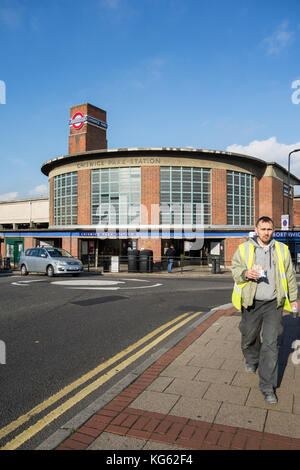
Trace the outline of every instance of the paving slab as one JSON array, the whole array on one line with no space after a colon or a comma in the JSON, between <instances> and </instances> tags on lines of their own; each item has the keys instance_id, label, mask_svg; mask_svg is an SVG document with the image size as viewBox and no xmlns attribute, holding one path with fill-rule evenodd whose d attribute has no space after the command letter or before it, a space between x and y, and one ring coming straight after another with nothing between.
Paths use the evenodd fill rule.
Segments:
<instances>
[{"instance_id":1,"label":"paving slab","mask_svg":"<svg viewBox=\"0 0 300 470\"><path fill-rule=\"evenodd\" d=\"M211 383L222 384L230 384L235 376L235 372L233 371L216 368L217 369L203 367L195 377L194 379Z\"/></svg>"},{"instance_id":2,"label":"paving slab","mask_svg":"<svg viewBox=\"0 0 300 470\"><path fill-rule=\"evenodd\" d=\"M226 384L218 383L212 383L207 390L203 398L206 399L222 402L226 402L236 404L245 405L247 399L250 392L250 387L239 387Z\"/></svg>"},{"instance_id":3,"label":"paving slab","mask_svg":"<svg viewBox=\"0 0 300 470\"><path fill-rule=\"evenodd\" d=\"M132 402L130 406L137 409L147 410L149 411L161 413L167 413L173 408L174 404L178 401L179 397L178 395L157 392L149 390L145 390L141 395Z\"/></svg>"},{"instance_id":4,"label":"paving slab","mask_svg":"<svg viewBox=\"0 0 300 470\"><path fill-rule=\"evenodd\" d=\"M179 416L196 420L200 420L212 423L220 407L220 403L211 400L181 396L177 402L169 413L175 416Z\"/></svg>"},{"instance_id":5,"label":"paving slab","mask_svg":"<svg viewBox=\"0 0 300 470\"><path fill-rule=\"evenodd\" d=\"M174 394L180 396L185 397L198 398L202 398L205 393L210 386L210 382L204 382L192 380L186 380L178 378L175 378L165 390L166 393Z\"/></svg>"},{"instance_id":6,"label":"paving slab","mask_svg":"<svg viewBox=\"0 0 300 470\"><path fill-rule=\"evenodd\" d=\"M294 414L281 412L276 410L272 410L268 411L268 413L265 425L265 431L267 432L300 439L300 423L299 414L298 416Z\"/></svg>"},{"instance_id":7,"label":"paving slab","mask_svg":"<svg viewBox=\"0 0 300 470\"><path fill-rule=\"evenodd\" d=\"M104 432L90 445L87 448L87 450L140 450L143 448L147 441L145 440L125 436Z\"/></svg>"},{"instance_id":8,"label":"paving slab","mask_svg":"<svg viewBox=\"0 0 300 470\"><path fill-rule=\"evenodd\" d=\"M222 424L232 426L260 431L264 431L264 426L267 413L267 410L256 407L247 407L239 405L223 402L215 419L215 423Z\"/></svg>"},{"instance_id":9,"label":"paving slab","mask_svg":"<svg viewBox=\"0 0 300 470\"><path fill-rule=\"evenodd\" d=\"M208 449L235 449L252 450L275 449L300 450L300 364L294 364L291 357L290 341L295 332L294 326L289 319L285 319L287 337L281 336L279 357L280 381L277 389L278 403L272 405L265 402L259 390L259 373L251 374L244 371L244 361L240 346L240 333L238 327L241 315L231 305L223 309L215 310L192 331L168 351L121 392L100 409L75 432L59 444L56 448L65 450L78 448L90 450L113 449L159 450Z\"/></svg>"}]
</instances>

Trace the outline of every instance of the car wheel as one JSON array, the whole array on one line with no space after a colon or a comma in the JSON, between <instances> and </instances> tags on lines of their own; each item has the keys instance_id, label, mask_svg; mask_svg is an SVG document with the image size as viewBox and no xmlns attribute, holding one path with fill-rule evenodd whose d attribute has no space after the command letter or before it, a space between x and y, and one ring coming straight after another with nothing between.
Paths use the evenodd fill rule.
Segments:
<instances>
[{"instance_id":1,"label":"car wheel","mask_svg":"<svg viewBox=\"0 0 300 470\"><path fill-rule=\"evenodd\" d=\"M49 265L47 268L46 273L48 277L53 277L54 275L54 269L52 265Z\"/></svg>"},{"instance_id":2,"label":"car wheel","mask_svg":"<svg viewBox=\"0 0 300 470\"><path fill-rule=\"evenodd\" d=\"M24 276L28 275L28 271L25 265L23 264L21 267L21 275Z\"/></svg>"}]
</instances>

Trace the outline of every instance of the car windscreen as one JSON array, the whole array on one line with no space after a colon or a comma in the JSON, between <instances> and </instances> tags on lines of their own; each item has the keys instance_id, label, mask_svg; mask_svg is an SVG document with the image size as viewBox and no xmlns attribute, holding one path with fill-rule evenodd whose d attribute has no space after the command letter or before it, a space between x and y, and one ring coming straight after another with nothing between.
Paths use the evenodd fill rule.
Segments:
<instances>
[{"instance_id":1,"label":"car windscreen","mask_svg":"<svg viewBox=\"0 0 300 470\"><path fill-rule=\"evenodd\" d=\"M62 258L73 258L73 256L65 250L56 248L52 248L54 249L47 249L48 253L51 256L49 257Z\"/></svg>"}]
</instances>

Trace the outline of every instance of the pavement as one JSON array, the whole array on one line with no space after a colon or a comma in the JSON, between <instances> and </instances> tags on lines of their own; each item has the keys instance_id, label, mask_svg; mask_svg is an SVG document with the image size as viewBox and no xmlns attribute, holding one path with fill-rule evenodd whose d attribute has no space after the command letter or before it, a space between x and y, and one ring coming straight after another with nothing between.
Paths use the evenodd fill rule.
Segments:
<instances>
[{"instance_id":1,"label":"pavement","mask_svg":"<svg viewBox=\"0 0 300 470\"><path fill-rule=\"evenodd\" d=\"M207 312L179 338L150 356L134 370L39 445L35 450L62 450L141 451L232 450L300 450L300 352L293 348L295 340L300 340L300 317L293 318L284 311L283 322L284 330L279 340L279 373L277 390L278 404L267 404L259 390L257 373L246 373L240 344L241 336L238 328L241 314L230 303ZM231 276L229 272L215 275L206 272L175 272L171 276Z\"/></svg>"},{"instance_id":2,"label":"pavement","mask_svg":"<svg viewBox=\"0 0 300 470\"><path fill-rule=\"evenodd\" d=\"M57 431L35 450L119 450L144 451L159 450L168 451L201 450L300 450L300 358L291 346L293 341L300 337L300 318L293 318L288 314L283 316L284 332L280 338L278 400L278 404L266 404L258 387L258 375L245 372L243 356L241 352L239 328L240 314L230 303L206 314L200 323L140 373L133 374L99 399L91 406Z\"/></svg>"}]
</instances>

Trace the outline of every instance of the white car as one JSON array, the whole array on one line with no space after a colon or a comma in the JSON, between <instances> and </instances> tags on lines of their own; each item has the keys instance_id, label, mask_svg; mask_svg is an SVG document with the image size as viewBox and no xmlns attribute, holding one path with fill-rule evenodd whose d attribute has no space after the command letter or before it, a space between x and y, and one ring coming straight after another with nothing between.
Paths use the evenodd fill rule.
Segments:
<instances>
[{"instance_id":1,"label":"white car","mask_svg":"<svg viewBox=\"0 0 300 470\"><path fill-rule=\"evenodd\" d=\"M31 272L44 273L51 277L57 274L66 274L79 275L83 270L83 266L80 260L73 257L70 253L63 249L54 247L45 247L32 248L28 248L21 255L19 261L19 268L22 276L24 276Z\"/></svg>"}]
</instances>

